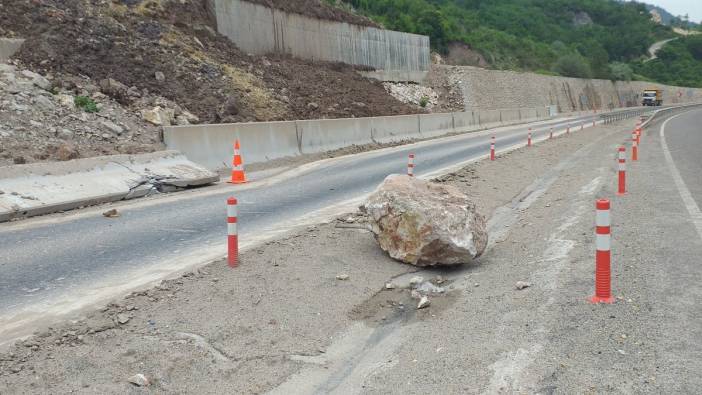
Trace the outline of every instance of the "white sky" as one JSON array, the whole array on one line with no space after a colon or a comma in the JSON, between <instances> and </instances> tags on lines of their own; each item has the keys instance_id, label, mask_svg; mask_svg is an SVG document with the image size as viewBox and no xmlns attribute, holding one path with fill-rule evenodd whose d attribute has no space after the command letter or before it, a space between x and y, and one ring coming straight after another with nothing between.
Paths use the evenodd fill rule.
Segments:
<instances>
[{"instance_id":1,"label":"white sky","mask_svg":"<svg viewBox=\"0 0 702 395\"><path fill-rule=\"evenodd\" d=\"M643 0L643 2L659 6L665 9L673 15L682 15L689 14L690 20L698 23L702 22L702 0Z\"/></svg>"}]
</instances>

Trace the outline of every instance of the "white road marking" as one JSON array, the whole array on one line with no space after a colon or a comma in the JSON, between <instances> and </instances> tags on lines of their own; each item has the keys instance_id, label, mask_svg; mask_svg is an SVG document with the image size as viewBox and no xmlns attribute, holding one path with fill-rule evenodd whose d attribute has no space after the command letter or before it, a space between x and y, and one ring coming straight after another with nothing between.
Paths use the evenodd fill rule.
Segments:
<instances>
[{"instance_id":1,"label":"white road marking","mask_svg":"<svg viewBox=\"0 0 702 395\"><path fill-rule=\"evenodd\" d=\"M660 129L660 140L662 149L670 171L679 193L690 216L692 221L701 239L702 237L702 213L685 183L680 174L670 152L665 139L665 129L669 121L687 113L685 112L669 118L663 123Z\"/></svg>"}]
</instances>

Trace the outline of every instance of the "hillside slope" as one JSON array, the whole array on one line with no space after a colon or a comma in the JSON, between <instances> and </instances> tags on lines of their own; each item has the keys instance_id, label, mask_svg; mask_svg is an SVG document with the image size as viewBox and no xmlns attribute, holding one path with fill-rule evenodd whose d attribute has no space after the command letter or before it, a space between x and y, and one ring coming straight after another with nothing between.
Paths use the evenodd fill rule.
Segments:
<instances>
[{"instance_id":1,"label":"hillside slope","mask_svg":"<svg viewBox=\"0 0 702 395\"><path fill-rule=\"evenodd\" d=\"M128 107L139 93L157 93L198 116L201 122L207 123L371 116L414 113L421 110L402 103L389 96L380 83L361 77L351 66L299 60L286 57L266 57L250 56L240 51L226 38L216 33L210 20L203 0L140 0L99 2L86 0L11 0L0 3L0 35L25 37L27 41L16 57L23 65L43 74L50 74L59 88L73 89L77 78L87 77L95 86L111 78L120 84L101 90Z\"/></svg>"}]
</instances>

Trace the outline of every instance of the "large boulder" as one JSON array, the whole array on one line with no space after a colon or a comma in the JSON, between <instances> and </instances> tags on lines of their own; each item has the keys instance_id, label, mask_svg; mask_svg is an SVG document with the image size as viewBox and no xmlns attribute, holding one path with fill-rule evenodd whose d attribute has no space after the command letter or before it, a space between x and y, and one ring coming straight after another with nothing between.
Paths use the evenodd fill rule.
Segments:
<instances>
[{"instance_id":1,"label":"large boulder","mask_svg":"<svg viewBox=\"0 0 702 395\"><path fill-rule=\"evenodd\" d=\"M474 204L470 202L467 196L454 187L421 180L404 175L389 175L360 208L371 220L372 230L381 248L389 253L392 258L417 266L457 265L471 262L483 253L487 245L488 237L485 218L477 212Z\"/></svg>"}]
</instances>

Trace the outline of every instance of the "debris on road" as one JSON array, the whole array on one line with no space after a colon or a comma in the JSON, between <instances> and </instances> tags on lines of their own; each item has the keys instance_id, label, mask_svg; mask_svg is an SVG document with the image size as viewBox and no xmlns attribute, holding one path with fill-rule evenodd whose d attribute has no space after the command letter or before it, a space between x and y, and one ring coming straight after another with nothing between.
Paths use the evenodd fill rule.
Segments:
<instances>
[{"instance_id":1,"label":"debris on road","mask_svg":"<svg viewBox=\"0 0 702 395\"><path fill-rule=\"evenodd\" d=\"M457 188L449 185L434 183L402 175L389 175L361 207L362 212L369 214L373 232L381 248L393 258L417 266L454 265L469 263L482 254L487 246L488 237L485 218L477 212L475 204Z\"/></svg>"},{"instance_id":2,"label":"debris on road","mask_svg":"<svg viewBox=\"0 0 702 395\"><path fill-rule=\"evenodd\" d=\"M145 375L141 374L137 374L133 376L131 376L128 380L129 382L139 387L147 387L151 384L149 380Z\"/></svg>"},{"instance_id":3,"label":"debris on road","mask_svg":"<svg viewBox=\"0 0 702 395\"><path fill-rule=\"evenodd\" d=\"M433 294L440 294L445 293L445 289L443 287L439 287L428 281L424 282L416 288L417 291L424 295Z\"/></svg>"},{"instance_id":4,"label":"debris on road","mask_svg":"<svg viewBox=\"0 0 702 395\"><path fill-rule=\"evenodd\" d=\"M430 306L431 303L429 298L426 296L422 296L417 306L417 310L422 309Z\"/></svg>"},{"instance_id":5,"label":"debris on road","mask_svg":"<svg viewBox=\"0 0 702 395\"><path fill-rule=\"evenodd\" d=\"M523 281L519 281L515 284L515 288L518 290L522 290L531 287L532 285L531 283Z\"/></svg>"},{"instance_id":6,"label":"debris on road","mask_svg":"<svg viewBox=\"0 0 702 395\"><path fill-rule=\"evenodd\" d=\"M415 288L424 281L423 277L419 276L415 276L410 279L409 284L411 288Z\"/></svg>"},{"instance_id":7,"label":"debris on road","mask_svg":"<svg viewBox=\"0 0 702 395\"><path fill-rule=\"evenodd\" d=\"M103 213L102 215L107 218L115 218L120 217L119 211L115 209L111 209Z\"/></svg>"}]
</instances>

